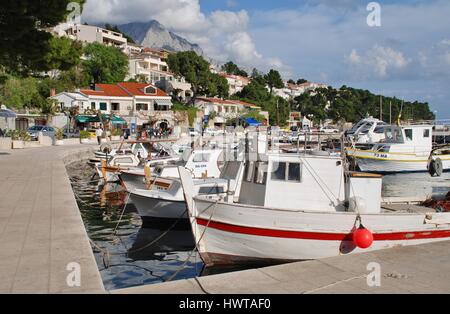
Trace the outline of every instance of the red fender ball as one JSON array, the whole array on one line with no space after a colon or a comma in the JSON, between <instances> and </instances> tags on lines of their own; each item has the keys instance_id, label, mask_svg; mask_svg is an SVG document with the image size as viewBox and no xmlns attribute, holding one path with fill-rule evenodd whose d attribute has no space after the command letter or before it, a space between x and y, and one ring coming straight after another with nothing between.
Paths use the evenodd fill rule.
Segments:
<instances>
[{"instance_id":1,"label":"red fender ball","mask_svg":"<svg viewBox=\"0 0 450 314\"><path fill-rule=\"evenodd\" d=\"M356 246L362 249L366 249L368 248L372 245L373 241L373 235L370 230L367 229L363 227L360 228L354 231L353 236L353 241Z\"/></svg>"}]
</instances>

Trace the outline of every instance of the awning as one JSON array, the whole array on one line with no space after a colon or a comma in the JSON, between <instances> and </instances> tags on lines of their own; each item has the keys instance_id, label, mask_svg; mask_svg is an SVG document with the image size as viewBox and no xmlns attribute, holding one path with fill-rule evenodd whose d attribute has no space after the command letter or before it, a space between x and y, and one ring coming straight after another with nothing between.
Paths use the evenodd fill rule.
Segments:
<instances>
[{"instance_id":1,"label":"awning","mask_svg":"<svg viewBox=\"0 0 450 314\"><path fill-rule=\"evenodd\" d=\"M76 122L80 123L84 123L99 122L99 121L98 117L95 116L79 115L75 117Z\"/></svg>"},{"instance_id":2,"label":"awning","mask_svg":"<svg viewBox=\"0 0 450 314\"><path fill-rule=\"evenodd\" d=\"M127 124L126 120L123 119L123 118L113 115L110 121L111 121L112 124Z\"/></svg>"},{"instance_id":3,"label":"awning","mask_svg":"<svg viewBox=\"0 0 450 314\"><path fill-rule=\"evenodd\" d=\"M16 118L17 114L13 111L8 109L0 109L0 117L9 118Z\"/></svg>"},{"instance_id":4,"label":"awning","mask_svg":"<svg viewBox=\"0 0 450 314\"><path fill-rule=\"evenodd\" d=\"M91 123L100 122L100 120L98 116L79 115L75 118L78 123ZM103 114L102 116L102 120L105 121L109 121L113 124L127 124L127 123L123 118L113 115L112 117L108 114Z\"/></svg>"},{"instance_id":5,"label":"awning","mask_svg":"<svg viewBox=\"0 0 450 314\"><path fill-rule=\"evenodd\" d=\"M159 99L161 100L157 99L159 100L155 100L155 103L159 106L169 106L171 107L172 105L171 100L167 99Z\"/></svg>"},{"instance_id":6,"label":"awning","mask_svg":"<svg viewBox=\"0 0 450 314\"><path fill-rule=\"evenodd\" d=\"M253 118L246 118L245 121L249 126L261 126L262 124L262 123L258 121Z\"/></svg>"}]
</instances>

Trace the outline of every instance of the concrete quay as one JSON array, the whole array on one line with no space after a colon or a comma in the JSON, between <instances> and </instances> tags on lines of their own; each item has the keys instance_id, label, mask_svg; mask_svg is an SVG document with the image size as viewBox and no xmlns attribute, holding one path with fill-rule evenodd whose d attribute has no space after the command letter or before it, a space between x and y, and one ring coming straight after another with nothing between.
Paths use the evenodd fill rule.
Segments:
<instances>
[{"instance_id":1,"label":"concrete quay","mask_svg":"<svg viewBox=\"0 0 450 314\"><path fill-rule=\"evenodd\" d=\"M50 147L18 150L8 150L0 151L0 293L99 293L104 292L103 284L70 183L65 167L65 163L89 156L97 146L75 145L71 146ZM77 277L72 268L67 269L68 265L74 262L80 264L80 286L71 286Z\"/></svg>"}]
</instances>

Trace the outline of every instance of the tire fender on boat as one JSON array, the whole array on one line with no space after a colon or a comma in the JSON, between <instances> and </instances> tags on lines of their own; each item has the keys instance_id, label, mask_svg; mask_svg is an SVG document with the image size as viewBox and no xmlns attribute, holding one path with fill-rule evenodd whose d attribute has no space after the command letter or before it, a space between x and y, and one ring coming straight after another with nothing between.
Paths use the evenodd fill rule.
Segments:
<instances>
[{"instance_id":1,"label":"tire fender on boat","mask_svg":"<svg viewBox=\"0 0 450 314\"><path fill-rule=\"evenodd\" d=\"M440 158L436 158L431 160L428 168L429 172L432 177L436 176L440 177L442 175L443 171L443 166L442 161Z\"/></svg>"}]
</instances>

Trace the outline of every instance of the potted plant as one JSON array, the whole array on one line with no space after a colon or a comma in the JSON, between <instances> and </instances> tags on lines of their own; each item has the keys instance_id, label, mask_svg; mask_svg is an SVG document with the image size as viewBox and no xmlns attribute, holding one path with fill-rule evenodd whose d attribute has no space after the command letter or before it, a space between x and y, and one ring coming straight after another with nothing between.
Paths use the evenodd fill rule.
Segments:
<instances>
[{"instance_id":1,"label":"potted plant","mask_svg":"<svg viewBox=\"0 0 450 314\"><path fill-rule=\"evenodd\" d=\"M80 141L82 144L86 144L90 143L90 132L89 132L85 130L81 130L83 131L80 131Z\"/></svg>"},{"instance_id":2,"label":"potted plant","mask_svg":"<svg viewBox=\"0 0 450 314\"><path fill-rule=\"evenodd\" d=\"M64 140L63 142L64 136L64 130L61 128L56 128L55 137L55 141L54 145L56 146L60 146L64 145Z\"/></svg>"},{"instance_id":3,"label":"potted plant","mask_svg":"<svg viewBox=\"0 0 450 314\"><path fill-rule=\"evenodd\" d=\"M12 148L15 149L21 149L25 148L25 141L31 141L31 137L27 132L22 130L10 130L6 135L6 137L11 137L12 143Z\"/></svg>"},{"instance_id":4,"label":"potted plant","mask_svg":"<svg viewBox=\"0 0 450 314\"><path fill-rule=\"evenodd\" d=\"M120 140L122 135L123 135L123 130L118 128L116 128L112 130L111 135L111 141L118 141Z\"/></svg>"}]
</instances>

